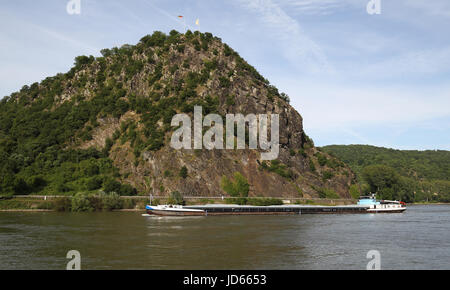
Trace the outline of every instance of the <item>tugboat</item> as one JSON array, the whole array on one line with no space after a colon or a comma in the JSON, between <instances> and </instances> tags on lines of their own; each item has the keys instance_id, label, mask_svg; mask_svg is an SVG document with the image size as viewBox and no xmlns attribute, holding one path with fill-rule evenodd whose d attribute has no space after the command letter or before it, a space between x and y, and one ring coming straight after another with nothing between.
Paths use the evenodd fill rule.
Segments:
<instances>
[{"instance_id":1,"label":"tugboat","mask_svg":"<svg viewBox=\"0 0 450 290\"><path fill-rule=\"evenodd\" d=\"M361 196L357 204L360 205L368 206L367 211L369 213L400 213L405 211L406 209L406 205L405 203L401 201L381 200L378 201L375 196L375 194L370 195L372 196Z\"/></svg>"},{"instance_id":2,"label":"tugboat","mask_svg":"<svg viewBox=\"0 0 450 290\"><path fill-rule=\"evenodd\" d=\"M147 214L159 215L166 216L204 216L206 215L206 211L198 209L195 209L185 208L181 205L159 205L155 206L151 205L146 205L146 210Z\"/></svg>"}]
</instances>

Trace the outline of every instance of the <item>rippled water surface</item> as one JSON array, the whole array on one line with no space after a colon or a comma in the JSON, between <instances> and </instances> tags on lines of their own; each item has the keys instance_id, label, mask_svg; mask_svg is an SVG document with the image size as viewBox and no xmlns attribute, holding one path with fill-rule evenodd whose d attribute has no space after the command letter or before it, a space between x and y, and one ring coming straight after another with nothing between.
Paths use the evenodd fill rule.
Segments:
<instances>
[{"instance_id":1,"label":"rippled water surface","mask_svg":"<svg viewBox=\"0 0 450 290\"><path fill-rule=\"evenodd\" d=\"M418 205L409 207L403 214L321 215L281 216L219 216L197 217L144 217L139 213L122 212L94 213L0 213L0 269L65 269L67 261L66 254L69 250L78 250L81 254L81 269L365 269L368 262L366 255L369 250L377 250L381 253L381 269L450 269L450 205Z\"/></svg>"}]
</instances>

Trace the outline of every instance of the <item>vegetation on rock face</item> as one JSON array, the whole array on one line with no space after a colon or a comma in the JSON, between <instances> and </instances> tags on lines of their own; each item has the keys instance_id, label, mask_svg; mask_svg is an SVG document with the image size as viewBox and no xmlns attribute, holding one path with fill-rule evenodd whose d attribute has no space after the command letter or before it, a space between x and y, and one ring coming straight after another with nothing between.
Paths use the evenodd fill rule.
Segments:
<instances>
[{"instance_id":1,"label":"vegetation on rock face","mask_svg":"<svg viewBox=\"0 0 450 290\"><path fill-rule=\"evenodd\" d=\"M228 194L233 197L241 197L245 198L248 197L249 189L249 185L247 180L241 173L237 172L235 172L234 177L234 181L233 181L229 179L225 176L222 177L221 184L222 189Z\"/></svg>"},{"instance_id":2,"label":"vegetation on rock face","mask_svg":"<svg viewBox=\"0 0 450 290\"><path fill-rule=\"evenodd\" d=\"M0 101L0 195L27 194L55 194L74 195L78 193L97 194L101 190L107 194L134 195L139 191L143 194L160 190L160 195L175 191L198 194L199 190L217 194L221 184L209 182L212 178L208 174L210 156L203 152L195 152L189 156L183 153L175 157L167 145L172 128L170 122L174 114L183 112L191 114L195 105L203 106L203 114L216 113L223 115L230 113L278 113L286 121L282 123L280 161L275 160L253 180L258 183L266 182L268 173L277 175L274 186L264 185L260 194L279 194L278 186L287 178L293 185L286 189L295 195L299 186L308 195L320 194L311 187L318 182L334 186L340 195L345 195L350 182L349 171L338 162L321 153L321 157L312 157L315 152L314 143L302 130L301 116L289 105L289 97L273 86L236 52L209 33L191 32L181 34L173 30L168 35L158 32L145 36L136 44L101 50L102 57L77 56L73 67L66 73L57 75L23 88ZM214 158L241 160L240 153L222 153ZM225 172L237 172L237 166L226 164L215 173L221 176ZM239 184L238 195L249 195L242 178L234 176ZM86 208L85 196L79 196L77 207ZM319 159L320 168L309 168L313 158ZM325 173L324 179L318 176L327 170L333 174ZM195 162L196 167L181 167Z\"/></svg>"},{"instance_id":3,"label":"vegetation on rock face","mask_svg":"<svg viewBox=\"0 0 450 290\"><path fill-rule=\"evenodd\" d=\"M170 194L170 196L168 202L170 204L185 205L185 201L181 193L177 191L175 191Z\"/></svg>"},{"instance_id":4,"label":"vegetation on rock face","mask_svg":"<svg viewBox=\"0 0 450 290\"><path fill-rule=\"evenodd\" d=\"M333 190L332 189L324 188L320 188L316 190L319 192L319 197L322 198L335 199L339 198L338 194Z\"/></svg>"},{"instance_id":5,"label":"vegetation on rock face","mask_svg":"<svg viewBox=\"0 0 450 290\"><path fill-rule=\"evenodd\" d=\"M179 176L185 179L188 175L188 171L186 166L184 166L180 169Z\"/></svg>"},{"instance_id":6,"label":"vegetation on rock face","mask_svg":"<svg viewBox=\"0 0 450 290\"><path fill-rule=\"evenodd\" d=\"M349 165L356 172L359 182L359 186L361 193L366 194L370 192L377 192L379 198L388 199L400 199L409 202L431 201L450 202L450 152L441 150L433 151L396 150L365 145L333 145L322 147L323 150L338 157ZM352 196L357 194L354 186L351 190Z\"/></svg>"},{"instance_id":7,"label":"vegetation on rock face","mask_svg":"<svg viewBox=\"0 0 450 290\"><path fill-rule=\"evenodd\" d=\"M285 164L283 164L278 160L272 160L268 166L266 161L263 161L261 167L266 170L277 173L279 175L286 178L291 179L293 178L293 174L291 170L289 170Z\"/></svg>"}]
</instances>

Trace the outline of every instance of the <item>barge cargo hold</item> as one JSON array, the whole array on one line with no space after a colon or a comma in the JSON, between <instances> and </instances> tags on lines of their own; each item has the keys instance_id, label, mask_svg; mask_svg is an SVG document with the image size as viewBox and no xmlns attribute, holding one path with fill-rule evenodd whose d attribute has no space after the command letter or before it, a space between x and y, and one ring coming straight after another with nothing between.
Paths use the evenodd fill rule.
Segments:
<instances>
[{"instance_id":1,"label":"barge cargo hold","mask_svg":"<svg viewBox=\"0 0 450 290\"><path fill-rule=\"evenodd\" d=\"M207 205L184 206L185 208L201 210L205 211L205 215L268 215L311 214L322 214L345 213L367 213L368 206L349 205L345 206L327 206L305 205L284 205L262 206L238 205L211 204Z\"/></svg>"}]
</instances>

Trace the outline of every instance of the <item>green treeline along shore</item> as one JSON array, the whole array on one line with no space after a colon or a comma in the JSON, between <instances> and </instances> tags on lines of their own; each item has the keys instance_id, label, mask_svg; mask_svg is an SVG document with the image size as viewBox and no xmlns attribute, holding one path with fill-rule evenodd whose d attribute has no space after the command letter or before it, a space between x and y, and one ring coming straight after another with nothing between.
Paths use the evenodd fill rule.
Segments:
<instances>
[{"instance_id":1,"label":"green treeline along shore","mask_svg":"<svg viewBox=\"0 0 450 290\"><path fill-rule=\"evenodd\" d=\"M377 192L379 198L386 199L396 199L411 203L424 203L428 202L433 203L450 203L450 151L440 150L427 150L423 151L411 150L398 150L366 145L328 145L320 149L331 155L335 156L350 166L357 176L358 183L350 189L353 197L361 193L366 194L369 192Z\"/></svg>"}]
</instances>

